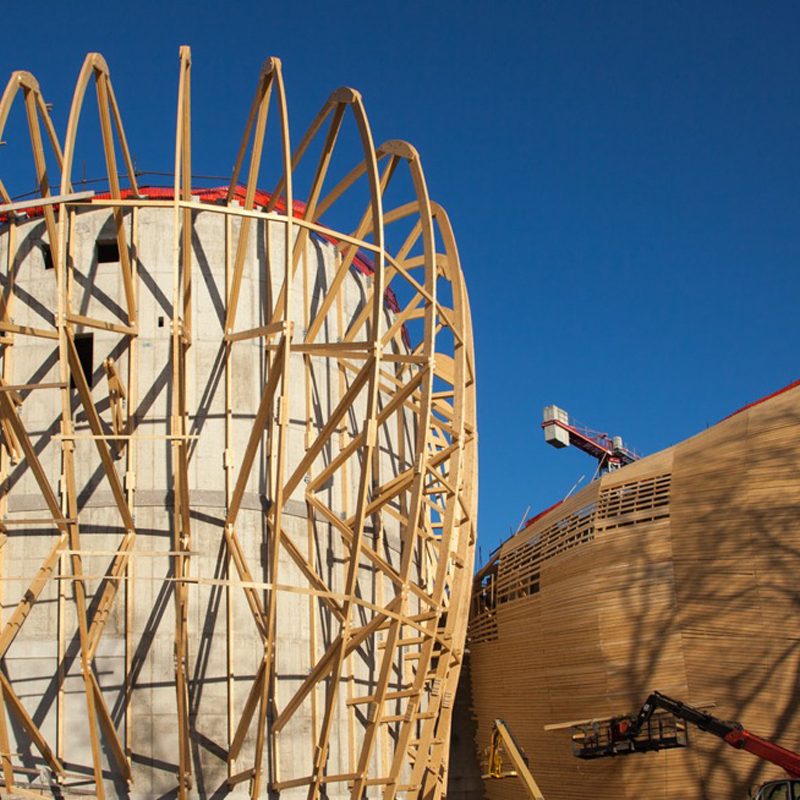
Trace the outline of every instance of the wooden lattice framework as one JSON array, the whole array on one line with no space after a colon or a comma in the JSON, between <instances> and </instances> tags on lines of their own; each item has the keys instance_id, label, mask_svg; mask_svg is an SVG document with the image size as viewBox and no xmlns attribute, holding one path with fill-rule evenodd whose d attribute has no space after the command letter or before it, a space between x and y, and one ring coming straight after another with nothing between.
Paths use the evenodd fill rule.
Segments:
<instances>
[{"instance_id":1,"label":"wooden lattice framework","mask_svg":"<svg viewBox=\"0 0 800 800\"><path fill-rule=\"evenodd\" d=\"M293 152L290 146L288 114L280 61L273 57L263 64L225 202L201 203L192 194L189 48L182 47L180 62L173 196L154 200L139 188L106 62L96 52L88 55L79 74L62 148L36 80L26 72L14 72L0 102L0 140L14 101L24 102L40 193L33 201L14 202L0 181L1 230L9 239L1 312L0 482L17 470L32 472L50 515L7 524L52 526L52 546L20 599L8 598L0 635L0 659L8 653L45 588L58 576L60 604L73 593L91 751L92 790L105 797L109 772L129 782L133 778L128 730L114 723L93 664L110 613L121 603L125 614L136 578L138 295L137 253L138 217L144 208L172 208L174 224L169 421L161 438L169 442L174 596L175 700L178 795L185 798L192 788L189 639L191 587L215 579L191 574L193 525L189 472L194 438L186 386L187 357L193 344L191 243L195 213L223 214L227 225L225 327L221 337L225 381L224 524L220 527L230 571L222 584L228 603L243 595L263 644L263 657L240 712L232 699L237 640L229 629L228 785L249 781L251 797L302 785L316 799L332 784L346 784L351 797L441 797L446 789L449 729L465 634L473 560L476 489L476 440L472 336L468 303L452 229L444 210L430 200L418 154L408 143L393 140L375 148L361 96L351 89L335 90ZM123 319L103 319L77 313L73 305L75 217L90 207L112 210L125 303ZM83 510L75 478L76 396L114 502L122 535L103 575L84 574ZM326 608L339 628L292 697L276 697L276 620L282 596L293 594ZM50 245L58 300L49 329L14 324L15 231L32 207L43 216ZM258 328L236 329L250 228L261 220L283 227L284 284L272 299L271 316ZM5 789L40 797L21 775L10 746L8 716L22 729L57 781L68 791L71 776L62 763L63 731L57 726L55 740L48 739L0 666L0 762ZM341 589L329 586L309 552L302 552L283 528L287 500L302 486L310 524L318 519L338 532L348 555ZM368 696L346 696L345 707L365 721L350 746L350 771L332 775L326 759L352 655L367 645L374 654L375 688ZM96 88L109 196L74 190L71 178L81 111L90 84ZM267 368L261 398L246 442L233 438L232 384L236 343L259 341ZM24 402L33 389L60 393L61 473L57 484L42 465L25 422ZM293 319L289 293L309 237L320 236L338 251L338 267L318 306L305 297L305 319ZM241 545L237 524L245 488L255 470L263 470L270 502L266 515L269 579L261 580ZM82 369L75 341L78 329L112 332L127 355L125 367L104 361L109 400L101 409ZM321 334L327 316L341 313L341 288L358 254L367 253L373 265L367 299L341 341L326 341ZM15 344L26 336L57 342L59 381L15 386L11 381ZM275 767L283 729L309 700L314 714L307 762L287 777ZM408 466L390 477L380 474L380 433L400 417L414 424ZM313 359L324 359L340 384L340 400L322 426L312 425L310 377ZM326 180L346 117L354 119L362 147L361 161L333 187ZM305 397L306 455L292 462L287 447L288 405ZM323 489L347 467L358 476L356 504L345 510L329 507ZM392 564L365 533L366 525L379 528L384 517L400 529L400 557ZM303 204L294 203L293 179L307 152L321 140L321 153ZM282 169L277 178L261 169L269 108L273 108ZM356 208L352 188L366 183L369 198L350 230L328 227L325 214ZM372 601L358 591L358 572L365 561L388 589ZM402 170L410 177L411 197L384 209L387 190ZM278 565L287 553L306 579L305 585L283 584ZM43 131L62 179L55 195L48 173ZM306 383L292 384L291 357L303 357ZM276 185L266 205L256 205L258 179ZM242 746L246 738L255 739L253 763L241 763ZM125 720L134 688L128 664L125 673ZM235 201L235 188L246 169L245 202ZM372 766L377 747L385 750L379 775ZM1 524L0 561L10 530ZM0 515L6 519L8 491L0 496ZM70 633L59 629L61 656ZM126 175L119 170L117 151L123 155ZM386 314L388 292L396 305ZM229 233L238 219L238 238ZM353 423L354 408L365 412Z\"/></svg>"}]
</instances>

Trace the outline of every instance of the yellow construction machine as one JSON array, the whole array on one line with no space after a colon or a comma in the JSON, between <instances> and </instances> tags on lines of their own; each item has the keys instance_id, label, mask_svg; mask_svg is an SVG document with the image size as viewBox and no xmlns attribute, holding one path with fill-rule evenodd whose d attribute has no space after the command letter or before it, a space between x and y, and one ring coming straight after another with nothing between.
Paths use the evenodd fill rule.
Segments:
<instances>
[{"instance_id":1,"label":"yellow construction machine","mask_svg":"<svg viewBox=\"0 0 800 800\"><path fill-rule=\"evenodd\" d=\"M543 795L528 767L528 760L522 749L517 743L505 722L500 719L496 719L493 724L490 746L484 751L485 772L481 775L483 779L501 779L509 777L518 777L525 788L531 800L545 800ZM511 769L506 769L504 757L510 762Z\"/></svg>"}]
</instances>

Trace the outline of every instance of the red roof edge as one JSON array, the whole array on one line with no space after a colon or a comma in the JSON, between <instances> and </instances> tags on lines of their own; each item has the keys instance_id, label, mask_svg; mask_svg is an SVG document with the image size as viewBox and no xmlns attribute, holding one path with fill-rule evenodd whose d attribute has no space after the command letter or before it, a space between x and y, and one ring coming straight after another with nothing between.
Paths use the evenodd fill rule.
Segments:
<instances>
[{"instance_id":1,"label":"red roof edge","mask_svg":"<svg viewBox=\"0 0 800 800\"><path fill-rule=\"evenodd\" d=\"M794 381L772 393L745 405L732 413L724 417L722 421L729 419L751 408L769 400L799 386L800 386L800 378Z\"/></svg>"},{"instance_id":2,"label":"red roof edge","mask_svg":"<svg viewBox=\"0 0 800 800\"><path fill-rule=\"evenodd\" d=\"M219 186L215 187L192 188L192 195L201 202L214 203L226 199L229 191L229 186ZM149 199L172 200L175 193L173 187L141 186L138 191ZM352 263L358 271L365 275L373 275L374 265L370 257L364 252L359 250ZM400 306L392 287L386 287L384 297L387 307L395 313L399 313ZM265 191L256 189L253 201L254 206L267 206L273 196ZM244 205L246 198L246 187L238 183L234 188L232 196ZM293 217L303 217L307 204L299 200L293 200ZM29 218L37 218L43 215L43 206L27 208L26 213ZM331 235L316 232L315 235L336 246L340 240ZM133 189L125 188L119 191L119 199L127 199L133 196ZM286 202L282 199L277 199L274 207L279 212L286 213ZM95 193L94 199L112 199L111 191ZM409 346L407 329L404 324L401 335ZM7 215L0 215L0 223L7 221Z\"/></svg>"},{"instance_id":3,"label":"red roof edge","mask_svg":"<svg viewBox=\"0 0 800 800\"><path fill-rule=\"evenodd\" d=\"M564 500L559 500L550 506L527 520L526 521L522 529L523 530L530 526L541 518L548 514L551 511L562 504L565 501Z\"/></svg>"}]
</instances>

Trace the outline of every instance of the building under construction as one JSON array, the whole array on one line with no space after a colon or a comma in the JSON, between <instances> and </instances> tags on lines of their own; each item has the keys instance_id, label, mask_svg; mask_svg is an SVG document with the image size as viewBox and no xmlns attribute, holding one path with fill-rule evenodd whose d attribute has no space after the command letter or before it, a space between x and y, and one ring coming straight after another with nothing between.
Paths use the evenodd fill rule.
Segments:
<instances>
[{"instance_id":1,"label":"building under construction","mask_svg":"<svg viewBox=\"0 0 800 800\"><path fill-rule=\"evenodd\" d=\"M191 170L191 53L184 46L179 57L174 173L171 185L149 186L137 175L107 65L99 53L86 56L61 138L39 85L29 72L14 72L0 101L0 173L24 157L36 173L34 195L14 198L0 179L0 784L3 797L218 797L467 799L744 798L751 787L782 771L727 744L753 752L744 729L708 716L746 720L748 728L782 744L800 797L797 606L800 565L800 386L795 384L667 450L642 458L618 439L579 426L555 405L545 409L545 438L557 447L576 446L597 460L596 481L528 521L473 577L477 480L474 366L470 310L453 233L445 211L430 199L418 153L404 141L374 142L361 96L348 87L334 91L302 137L292 140L280 61L271 58L262 66L229 181L209 186ZM72 182L90 97L96 97L105 176L100 184ZM468 645L470 681L456 696L470 614ZM789 783L763 791L759 800L790 800ZM688 729L687 719L717 732L725 741ZM474 754L487 751L482 777Z\"/></svg>"},{"instance_id":2,"label":"building under construction","mask_svg":"<svg viewBox=\"0 0 800 800\"><path fill-rule=\"evenodd\" d=\"M752 787L787 770L800 779L800 718L797 677L800 672L800 630L796 611L800 602L800 500L797 477L800 466L800 385L794 384L673 447L608 471L588 486L536 517L505 543L476 576L469 636L470 670L479 751L490 744L494 720L501 717L525 753L542 794L549 800L580 798L747 798ZM635 742L622 734L618 716L635 712L654 688L727 720L743 720L747 728L793 752L773 760L769 747L757 758L740 736L718 737L736 725L709 726L702 715L662 713ZM562 445L575 438L602 463L616 451L631 453L608 437L587 436L551 410L545 417L545 435L552 440L554 420L561 419ZM486 781L486 796L499 800L533 796L516 776ZM796 798L800 780L788 795L788 784L777 784L763 797ZM684 724L699 718L703 728Z\"/></svg>"},{"instance_id":3,"label":"building under construction","mask_svg":"<svg viewBox=\"0 0 800 800\"><path fill-rule=\"evenodd\" d=\"M405 141L374 144L361 96L349 88L335 91L293 149L280 61L270 58L260 72L229 185L199 189L192 181L189 49L180 49L174 183L167 187L144 186L137 178L107 64L99 54L88 55L79 76L63 139L55 132L41 88L30 73L14 72L0 103L0 140L13 107L25 113L39 188L33 198L13 199L0 182L0 482L0 592L0 774L4 793L140 797L249 795L288 798L441 797L446 787L452 703L461 665L473 568L476 471L475 389L469 308L453 234L444 210L429 198L419 156ZM72 184L79 128L94 124L82 111L88 95L96 94L107 182L101 191ZM2 150L0 165L30 155L16 140ZM354 162L337 145L348 130L361 154Z\"/></svg>"}]
</instances>

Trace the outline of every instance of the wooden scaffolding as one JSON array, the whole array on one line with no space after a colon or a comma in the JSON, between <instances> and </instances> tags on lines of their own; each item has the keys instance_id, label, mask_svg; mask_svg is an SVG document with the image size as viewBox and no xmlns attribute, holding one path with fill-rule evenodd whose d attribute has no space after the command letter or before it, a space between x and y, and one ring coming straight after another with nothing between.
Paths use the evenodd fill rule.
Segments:
<instances>
[{"instance_id":1,"label":"wooden scaffolding","mask_svg":"<svg viewBox=\"0 0 800 800\"><path fill-rule=\"evenodd\" d=\"M0 571L7 538L31 525L52 527L52 546L20 598L1 597L7 609L0 632L0 765L6 790L37 796L12 752L9 718L24 732L64 792L73 777L63 763L63 728L48 738L36 723L28 701L20 698L1 664L46 587L58 580L59 610L73 596L95 794L104 798L109 778L134 780L129 724L136 682L126 658L123 725L113 720L93 662L113 608L129 615L137 577L137 450L140 440L138 276L139 215L148 208L172 209L173 224L168 426L160 436L170 445L169 484L174 615L174 670L178 797L187 797L192 785L189 639L193 585L218 582L229 604L243 596L261 638L263 657L242 705L233 702L236 640L231 624L227 631L228 672L227 737L228 786L248 781L252 798L302 785L314 800L332 783L345 783L352 799L366 796L439 798L446 789L450 714L463 652L473 563L476 492L475 388L470 313L453 232L444 210L430 200L418 153L407 143L393 140L375 148L361 96L351 89L335 90L292 151L281 62L270 57L261 70L227 194L220 203L201 202L192 192L190 102L191 53L181 48L172 196L153 198L139 186L107 65L99 53L88 54L78 79L62 146L36 79L27 72L14 72L0 102L0 140L13 103L24 102L39 189L37 198L15 203L0 181L0 232L8 242L0 321L0 483ZM219 530L230 572L222 579L192 573L193 523L189 470L197 434L187 396L187 365L193 344L192 228L199 212L223 215L226 227L225 324L221 337L225 398L225 444L220 479L225 495L224 523ZM111 209L126 307L124 319L91 317L74 309L74 246L76 219L89 208ZM120 541L91 594L81 530L85 514L75 476L75 439L91 436L119 519ZM310 611L323 606L338 626L326 647L312 647L308 675L291 697L276 696L276 619L282 594L307 596ZM50 328L14 324L17 230L28 212L43 216L58 294ZM236 328L249 237L258 222L281 226L285 276L262 326ZM302 487L310 525L319 520L336 531L347 554L340 587L329 585L310 548L304 552L286 532L283 520L289 498ZM91 83L96 91L109 192L76 191L71 178L81 111ZM259 342L266 375L250 434L244 442L233 435L232 385L236 344ZM60 393L61 470L56 483L41 464L25 418L26 397L36 390ZM247 483L261 473L266 487L266 581L244 552L237 524ZM337 267L322 298L307 284L303 319L294 319L290 293L310 237L320 237L337 252ZM117 335L126 365L104 361L108 393L101 405L85 376L76 342L81 329ZM26 337L49 339L57 345L59 381L21 385L12 383L15 344ZM363 308L340 341L324 340L325 318L341 312L343 287L356 259L366 256L371 266ZM289 777L279 773L281 734L302 706L314 709L306 763ZM9 476L20 471L32 472L48 510L45 520L8 518ZM386 481L378 468L382 432L400 418L414 427L403 469ZM323 359L341 387L335 410L319 425L313 419L310 376L313 360ZM355 120L362 153L345 177L331 186L327 176L346 117ZM343 706L353 718L347 773L330 771L328 756L336 711ZM358 651L372 653L376 687L366 696L353 695L349 662ZM347 469L356 475L355 502L346 515L328 504L325 488ZM392 564L365 529L378 530L389 517L401 532L400 558ZM296 418L298 397L306 432L305 455L293 460L287 444L290 402ZM262 167L270 109L281 171L271 176ZM352 186L367 185L368 200L350 228L325 223L354 213ZM381 591L370 599L358 590L358 573L365 561L380 578ZM283 583L278 566L287 555L305 577L305 585ZM292 182L299 169L311 170L310 191L297 203ZM60 173L60 188L51 187L46 151ZM242 763L244 740L255 741L253 761ZM268 180L275 189L259 204L257 187ZM293 356L305 363L302 379L288 367ZM59 626L59 654L73 632ZM315 148L321 154L312 170L303 157ZM387 197L406 191L406 197L385 207ZM89 424L87 432L76 430L76 415ZM245 200L236 200L241 175ZM126 654L133 649L127 626Z\"/></svg>"}]
</instances>

